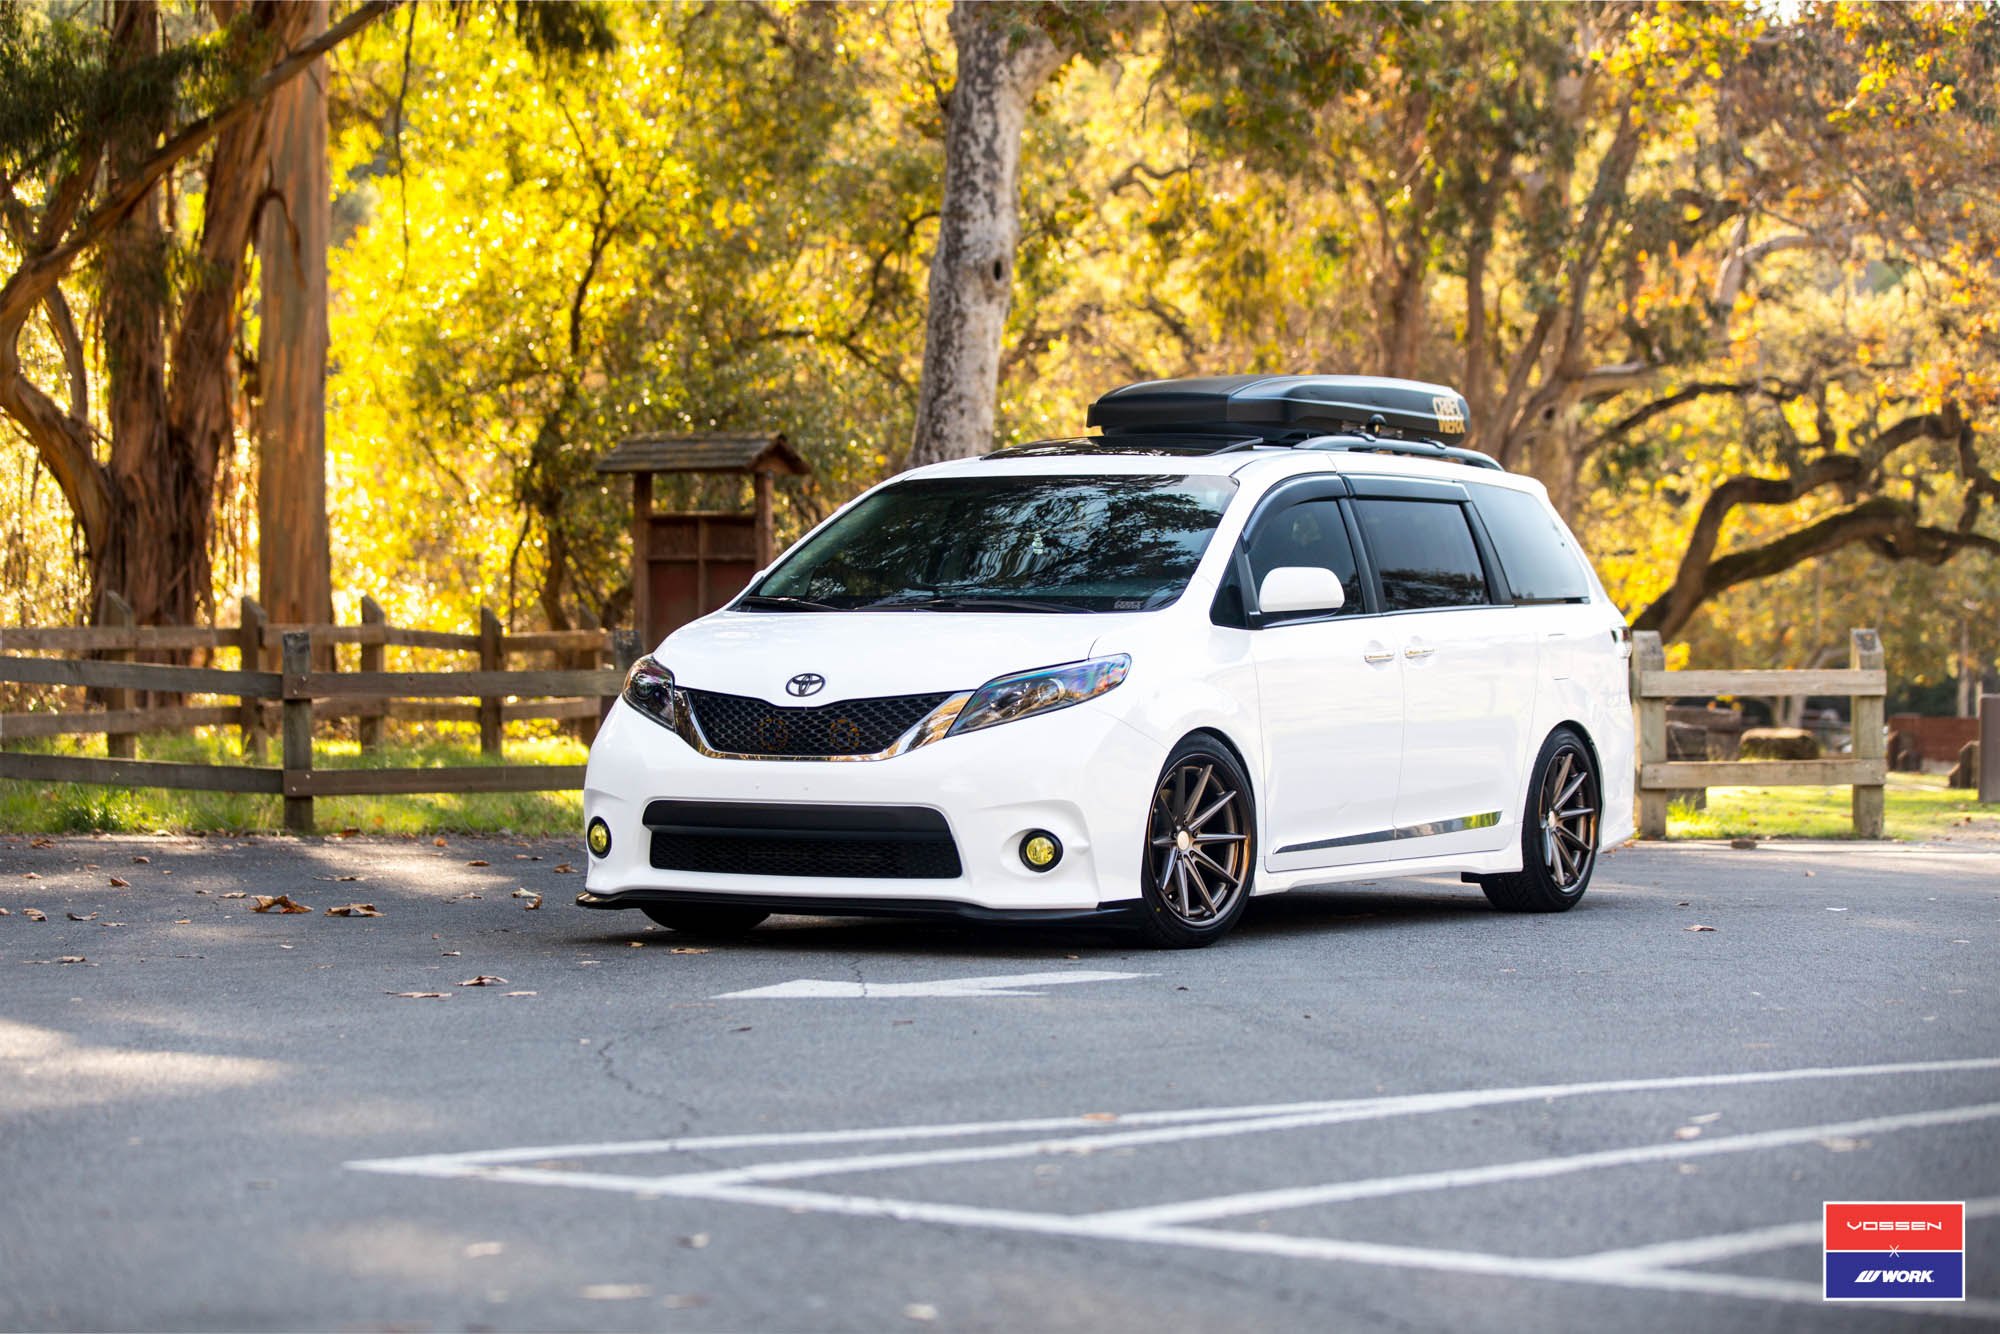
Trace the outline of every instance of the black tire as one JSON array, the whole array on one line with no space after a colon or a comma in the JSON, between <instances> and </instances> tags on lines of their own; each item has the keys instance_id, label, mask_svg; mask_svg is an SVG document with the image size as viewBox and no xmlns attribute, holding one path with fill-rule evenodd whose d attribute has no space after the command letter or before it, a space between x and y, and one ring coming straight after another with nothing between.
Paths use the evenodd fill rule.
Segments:
<instances>
[{"instance_id":1,"label":"black tire","mask_svg":"<svg viewBox=\"0 0 2000 1334\"><path fill-rule=\"evenodd\" d=\"M662 905L642 905L642 912L657 924L689 936L717 939L737 937L747 933L767 918L770 913L756 908L703 904L666 904Z\"/></svg>"},{"instance_id":2,"label":"black tire","mask_svg":"<svg viewBox=\"0 0 2000 1334\"><path fill-rule=\"evenodd\" d=\"M1243 914L1253 888L1256 853L1254 802L1251 785L1230 751L1211 735L1195 734L1178 743L1164 765L1149 808L1146 845L1141 849L1141 904L1137 931L1149 946L1168 949L1197 948L1213 944L1231 930Z\"/></svg>"},{"instance_id":3,"label":"black tire","mask_svg":"<svg viewBox=\"0 0 2000 1334\"><path fill-rule=\"evenodd\" d=\"M1584 895L1595 867L1602 793L1595 756L1583 738L1571 728L1561 727L1552 732L1535 760L1522 819L1522 871L1479 878L1481 886L1493 908L1511 912L1563 912L1573 907Z\"/></svg>"}]
</instances>

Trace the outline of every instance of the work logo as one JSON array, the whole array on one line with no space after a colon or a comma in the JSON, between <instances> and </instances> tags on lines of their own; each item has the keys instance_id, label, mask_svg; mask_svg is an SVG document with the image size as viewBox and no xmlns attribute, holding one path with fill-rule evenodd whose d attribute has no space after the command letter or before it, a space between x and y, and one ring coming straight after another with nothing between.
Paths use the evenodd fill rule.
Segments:
<instances>
[{"instance_id":1,"label":"work logo","mask_svg":"<svg viewBox=\"0 0 2000 1334\"><path fill-rule=\"evenodd\" d=\"M1830 1202L1824 1205L1824 1297L1828 1300L1964 1300L1964 1204L1959 1202Z\"/></svg>"}]
</instances>

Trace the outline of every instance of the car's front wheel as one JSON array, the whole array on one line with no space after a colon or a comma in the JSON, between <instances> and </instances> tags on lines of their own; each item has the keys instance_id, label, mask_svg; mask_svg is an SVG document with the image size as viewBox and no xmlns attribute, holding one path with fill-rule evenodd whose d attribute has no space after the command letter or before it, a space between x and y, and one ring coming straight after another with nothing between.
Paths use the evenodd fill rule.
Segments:
<instances>
[{"instance_id":1,"label":"car's front wheel","mask_svg":"<svg viewBox=\"0 0 2000 1334\"><path fill-rule=\"evenodd\" d=\"M1583 896L1594 868L1602 799L1595 759L1582 737L1566 726L1552 732L1537 758L1522 820L1522 871L1480 878L1481 886L1493 907L1514 912L1562 912L1574 906Z\"/></svg>"},{"instance_id":2,"label":"car's front wheel","mask_svg":"<svg viewBox=\"0 0 2000 1334\"><path fill-rule=\"evenodd\" d=\"M1183 740L1169 756L1153 793L1141 870L1142 898L1139 931L1149 943L1160 948L1190 948L1210 945L1227 933L1241 917L1251 893L1255 861L1254 805L1249 781L1230 752L1211 737L1196 735Z\"/></svg>"},{"instance_id":3,"label":"car's front wheel","mask_svg":"<svg viewBox=\"0 0 2000 1334\"><path fill-rule=\"evenodd\" d=\"M746 933L764 921L769 914L759 909L724 905L692 904L643 905L642 911L655 923L686 935L708 938L728 938Z\"/></svg>"}]
</instances>

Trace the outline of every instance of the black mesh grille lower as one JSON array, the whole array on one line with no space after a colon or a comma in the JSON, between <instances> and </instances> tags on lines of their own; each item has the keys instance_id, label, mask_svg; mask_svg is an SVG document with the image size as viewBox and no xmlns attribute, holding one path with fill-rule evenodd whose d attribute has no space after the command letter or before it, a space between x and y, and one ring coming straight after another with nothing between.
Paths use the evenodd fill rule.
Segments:
<instances>
[{"instance_id":1,"label":"black mesh grille lower","mask_svg":"<svg viewBox=\"0 0 2000 1334\"><path fill-rule=\"evenodd\" d=\"M963 872L951 831L940 813L925 808L806 806L657 801L646 807L645 822L651 832L650 860L653 868L715 874L826 878L953 879Z\"/></svg>"},{"instance_id":2,"label":"black mesh grille lower","mask_svg":"<svg viewBox=\"0 0 2000 1334\"><path fill-rule=\"evenodd\" d=\"M735 754L813 757L868 755L884 751L949 697L946 693L851 700L819 707L783 707L754 698L686 689L679 692L711 749Z\"/></svg>"}]
</instances>

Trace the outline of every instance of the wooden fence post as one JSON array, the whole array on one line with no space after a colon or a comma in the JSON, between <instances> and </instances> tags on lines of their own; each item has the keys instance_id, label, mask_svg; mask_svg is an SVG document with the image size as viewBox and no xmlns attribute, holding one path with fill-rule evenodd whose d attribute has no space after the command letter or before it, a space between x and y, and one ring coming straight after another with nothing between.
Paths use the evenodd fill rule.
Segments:
<instances>
[{"instance_id":1,"label":"wooden fence post","mask_svg":"<svg viewBox=\"0 0 2000 1334\"><path fill-rule=\"evenodd\" d=\"M641 642L639 632L634 630L614 630L609 633L609 645L613 665L622 678L641 655ZM599 726L618 697L616 693L600 697Z\"/></svg>"},{"instance_id":2,"label":"wooden fence post","mask_svg":"<svg viewBox=\"0 0 2000 1334\"><path fill-rule=\"evenodd\" d=\"M240 602L239 626L237 632L241 671L261 671L265 656L262 645L268 619L258 601L245 595ZM263 716L263 700L247 696L240 699L239 729L241 749L246 757L260 752L264 735Z\"/></svg>"},{"instance_id":3,"label":"wooden fence post","mask_svg":"<svg viewBox=\"0 0 2000 1334\"><path fill-rule=\"evenodd\" d=\"M1631 663L1633 700L1637 714L1638 810L1638 828L1640 838L1662 839L1666 836L1669 795L1664 789L1649 789L1645 784L1645 766L1667 761L1666 698L1645 698L1640 691L1642 673L1666 671L1663 642L1657 632L1639 631L1634 633Z\"/></svg>"},{"instance_id":4,"label":"wooden fence post","mask_svg":"<svg viewBox=\"0 0 2000 1334\"><path fill-rule=\"evenodd\" d=\"M1885 697L1879 694L1851 696L1852 758L1857 761L1885 759ZM1871 783L1856 782L1852 788L1852 814L1856 837L1878 839L1884 836L1884 787L1880 781ZM1851 631L1850 667L1855 670L1883 670L1885 665L1879 637L1874 629L1859 628Z\"/></svg>"},{"instance_id":5,"label":"wooden fence post","mask_svg":"<svg viewBox=\"0 0 2000 1334\"><path fill-rule=\"evenodd\" d=\"M314 826L314 800L311 795L291 796L292 779L299 775L310 775L312 768L313 699L303 691L303 680L312 670L311 635L307 632L288 632L283 635L281 666L284 684L282 708L282 765L286 787L283 816L285 829L295 833L312 833Z\"/></svg>"},{"instance_id":6,"label":"wooden fence post","mask_svg":"<svg viewBox=\"0 0 2000 1334\"><path fill-rule=\"evenodd\" d=\"M357 727L360 750L371 753L380 747L387 700L367 701L365 706L372 711L361 714ZM359 669L364 672L379 672L384 670L384 644L363 642L359 649ZM386 613L372 597L363 595L360 606L361 624L387 626Z\"/></svg>"},{"instance_id":7,"label":"wooden fence post","mask_svg":"<svg viewBox=\"0 0 2000 1334\"><path fill-rule=\"evenodd\" d=\"M131 629L135 622L133 610L121 596L107 589L100 601L99 625ZM106 752L108 757L116 759L132 759L136 757L136 732L108 732L106 736ZM111 710L130 710L136 707L137 693L129 690L106 690L105 695L106 707ZM135 654L129 649L104 652L104 658L114 661L132 661Z\"/></svg>"},{"instance_id":8,"label":"wooden fence post","mask_svg":"<svg viewBox=\"0 0 2000 1334\"><path fill-rule=\"evenodd\" d=\"M558 667L566 669L589 670L601 669L604 665L606 644L601 641L598 646L558 657ZM576 718L570 725L571 733L586 745L594 742L598 729L598 718ZM586 607L579 616L582 628L596 631L602 628L596 616Z\"/></svg>"},{"instance_id":9,"label":"wooden fence post","mask_svg":"<svg viewBox=\"0 0 2000 1334\"><path fill-rule=\"evenodd\" d=\"M501 647L503 628L500 621L489 607L480 608L479 647L480 670L486 672L503 671L505 666ZM480 696L478 718L482 754L499 755L502 749L502 698L496 695Z\"/></svg>"}]
</instances>

